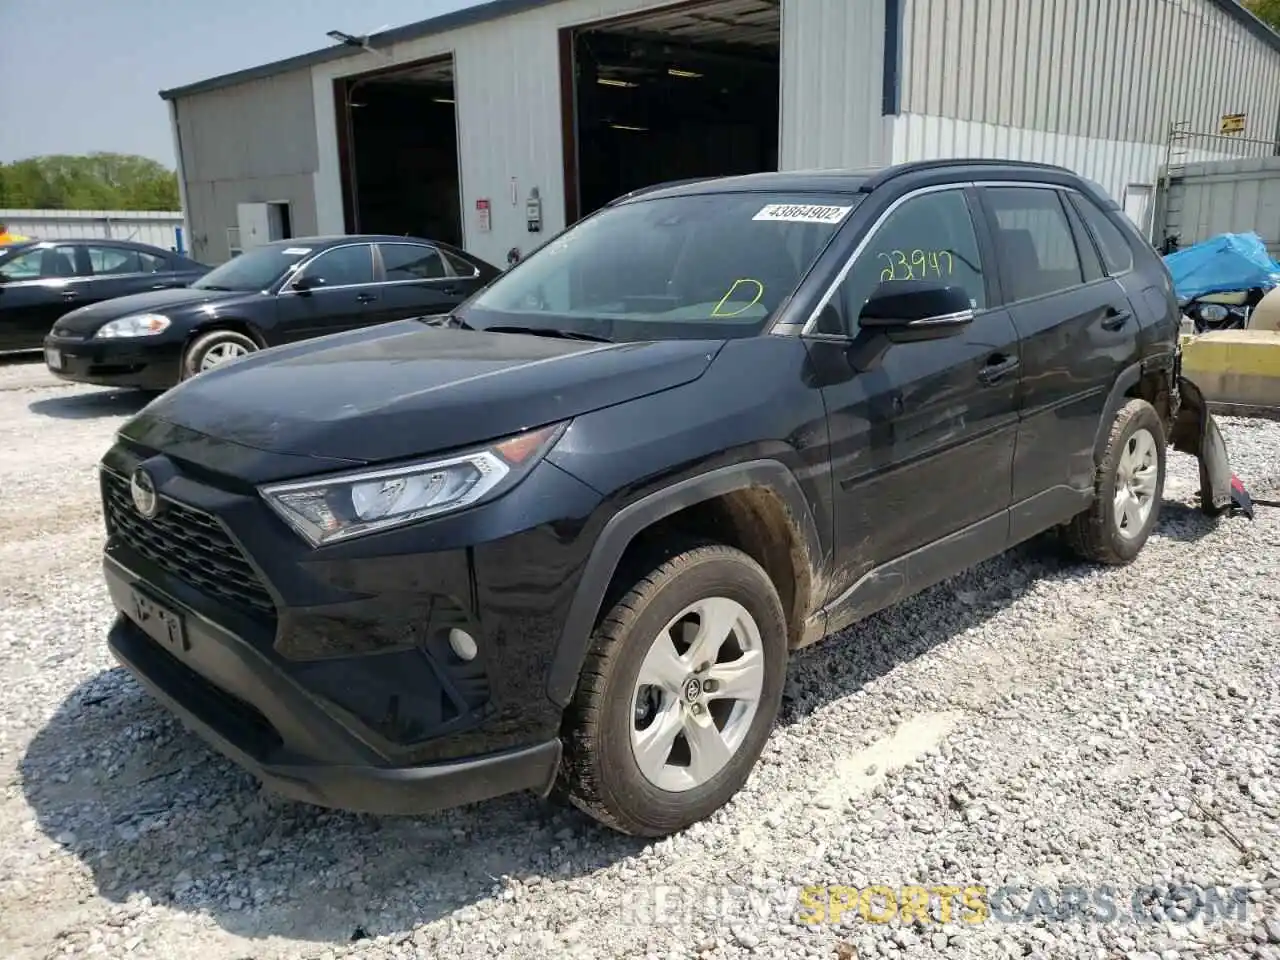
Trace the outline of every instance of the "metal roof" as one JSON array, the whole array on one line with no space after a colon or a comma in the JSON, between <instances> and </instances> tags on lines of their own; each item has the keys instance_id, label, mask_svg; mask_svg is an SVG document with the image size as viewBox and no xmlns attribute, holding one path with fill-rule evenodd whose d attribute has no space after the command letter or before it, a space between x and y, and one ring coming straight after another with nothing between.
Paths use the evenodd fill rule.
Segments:
<instances>
[{"instance_id":1,"label":"metal roof","mask_svg":"<svg viewBox=\"0 0 1280 960\"><path fill-rule=\"evenodd\" d=\"M372 35L367 39L371 46L380 47L402 43L513 15L559 1L555 0L488 0L459 10ZM342 44L335 45L289 58L226 74L178 87L160 91L160 96L168 100L231 87L254 80L264 79L284 73L357 55L364 51L360 48ZM1243 25L1245 29L1280 54L1280 35L1240 4L1239 0L1209 0Z\"/></svg>"}]
</instances>

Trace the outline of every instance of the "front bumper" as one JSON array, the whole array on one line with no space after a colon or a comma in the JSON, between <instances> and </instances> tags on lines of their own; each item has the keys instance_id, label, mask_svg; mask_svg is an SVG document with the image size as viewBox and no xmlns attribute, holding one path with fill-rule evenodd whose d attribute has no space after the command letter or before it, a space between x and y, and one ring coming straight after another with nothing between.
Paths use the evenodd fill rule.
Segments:
<instances>
[{"instance_id":1,"label":"front bumper","mask_svg":"<svg viewBox=\"0 0 1280 960\"><path fill-rule=\"evenodd\" d=\"M418 814L522 789L549 790L559 762L561 709L546 696L547 677L590 542L599 495L549 463L540 464L521 484L491 503L451 516L313 550L269 509L249 483L223 472L237 464L260 481L267 470L291 467L190 433L169 439L167 456L122 440L103 458L102 489L108 532L103 572L119 616L109 635L110 650L146 687L212 745L283 794L322 805L371 812ZM127 477L144 464L163 503L159 513L147 520L132 504ZM471 662L457 657L446 640L453 626L468 630L480 651Z\"/></svg>"},{"instance_id":2,"label":"front bumper","mask_svg":"<svg viewBox=\"0 0 1280 960\"><path fill-rule=\"evenodd\" d=\"M53 374L64 380L103 386L127 387L148 390L165 390L179 381L182 341L154 338L124 338L112 340L74 339L50 335L43 342L46 365Z\"/></svg>"},{"instance_id":3,"label":"front bumper","mask_svg":"<svg viewBox=\"0 0 1280 960\"><path fill-rule=\"evenodd\" d=\"M163 704L210 745L281 795L326 807L378 814L419 814L483 800L528 788L546 794L555 780L561 748L558 738L522 748L445 763L400 767L386 767L300 690L275 673L270 665L234 637L199 619L187 625L188 649L181 654L170 653L122 612L108 635L111 653ZM122 605L131 587L127 573L107 560L107 575L113 598ZM265 705L270 717L249 704L251 700Z\"/></svg>"}]
</instances>

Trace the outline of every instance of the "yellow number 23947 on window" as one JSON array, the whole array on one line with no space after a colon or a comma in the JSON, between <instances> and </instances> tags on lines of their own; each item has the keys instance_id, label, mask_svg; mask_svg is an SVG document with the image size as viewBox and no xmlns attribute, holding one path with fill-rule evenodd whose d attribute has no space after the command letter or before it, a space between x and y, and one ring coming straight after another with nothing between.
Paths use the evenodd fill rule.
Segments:
<instances>
[{"instance_id":1,"label":"yellow number 23947 on window","mask_svg":"<svg viewBox=\"0 0 1280 960\"><path fill-rule=\"evenodd\" d=\"M877 254L878 258L882 258L888 263L881 272L881 281L910 280L947 277L953 275L953 257L950 251L914 249L909 251L894 250Z\"/></svg>"}]
</instances>

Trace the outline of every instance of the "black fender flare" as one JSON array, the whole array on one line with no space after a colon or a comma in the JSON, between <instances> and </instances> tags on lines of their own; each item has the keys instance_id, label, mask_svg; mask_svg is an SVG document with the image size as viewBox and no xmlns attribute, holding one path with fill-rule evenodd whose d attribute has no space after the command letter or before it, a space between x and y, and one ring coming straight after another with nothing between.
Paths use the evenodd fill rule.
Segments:
<instances>
[{"instance_id":1,"label":"black fender flare","mask_svg":"<svg viewBox=\"0 0 1280 960\"><path fill-rule=\"evenodd\" d=\"M1113 423L1117 414L1126 401L1127 391L1139 382L1143 373L1144 363L1139 361L1123 369L1113 384L1107 397L1103 412L1096 429L1093 451L1094 465L1101 463Z\"/></svg>"},{"instance_id":2,"label":"black fender flare","mask_svg":"<svg viewBox=\"0 0 1280 960\"><path fill-rule=\"evenodd\" d=\"M573 696L600 608L623 554L637 535L656 522L687 507L738 490L756 487L768 488L782 499L800 529L807 555L817 564L822 555L821 542L809 503L791 469L774 459L758 459L726 466L675 483L647 495L619 510L604 526L591 551L569 609L548 674L547 695L559 708L567 707Z\"/></svg>"}]
</instances>

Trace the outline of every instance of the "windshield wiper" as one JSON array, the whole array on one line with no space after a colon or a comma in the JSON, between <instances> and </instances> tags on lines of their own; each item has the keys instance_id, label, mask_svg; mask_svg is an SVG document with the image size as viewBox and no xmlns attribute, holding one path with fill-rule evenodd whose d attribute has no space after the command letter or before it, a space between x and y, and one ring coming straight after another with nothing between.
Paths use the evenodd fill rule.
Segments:
<instances>
[{"instance_id":1,"label":"windshield wiper","mask_svg":"<svg viewBox=\"0 0 1280 960\"><path fill-rule=\"evenodd\" d=\"M536 335L594 342L609 343L614 342L606 337L590 334L552 328L544 328L520 326L496 326L483 328L483 332L489 332Z\"/></svg>"},{"instance_id":2,"label":"windshield wiper","mask_svg":"<svg viewBox=\"0 0 1280 960\"><path fill-rule=\"evenodd\" d=\"M209 290L214 291L231 292L231 288L217 285L207 284L205 285L197 286L193 285L193 289Z\"/></svg>"}]
</instances>

